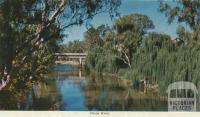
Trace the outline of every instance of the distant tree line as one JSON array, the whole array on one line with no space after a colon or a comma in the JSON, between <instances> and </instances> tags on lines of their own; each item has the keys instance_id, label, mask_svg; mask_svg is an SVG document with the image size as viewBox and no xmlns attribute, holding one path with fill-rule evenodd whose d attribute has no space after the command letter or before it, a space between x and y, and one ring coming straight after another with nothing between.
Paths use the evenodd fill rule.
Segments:
<instances>
[{"instance_id":1,"label":"distant tree line","mask_svg":"<svg viewBox=\"0 0 200 117\"><path fill-rule=\"evenodd\" d=\"M61 47L60 52L67 53L83 53L87 51L85 44L87 44L83 41L75 40L74 41L70 41L63 45L61 45Z\"/></svg>"}]
</instances>

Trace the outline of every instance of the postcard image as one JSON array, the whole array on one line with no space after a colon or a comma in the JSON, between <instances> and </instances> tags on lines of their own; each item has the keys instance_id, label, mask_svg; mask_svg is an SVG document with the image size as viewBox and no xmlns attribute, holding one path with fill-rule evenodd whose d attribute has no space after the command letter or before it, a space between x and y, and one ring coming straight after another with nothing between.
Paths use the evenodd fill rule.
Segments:
<instances>
[{"instance_id":1,"label":"postcard image","mask_svg":"<svg viewBox=\"0 0 200 117\"><path fill-rule=\"evenodd\" d=\"M185 112L199 113L200 109L200 23L200 0L0 0L0 112L10 111L21 112L25 111L32 112L79 112L81 113L88 112L90 116L101 115L105 115L109 116L112 112L118 112L122 113L131 112L156 112L154 113L165 112L167 113L174 112L180 113Z\"/></svg>"}]
</instances>

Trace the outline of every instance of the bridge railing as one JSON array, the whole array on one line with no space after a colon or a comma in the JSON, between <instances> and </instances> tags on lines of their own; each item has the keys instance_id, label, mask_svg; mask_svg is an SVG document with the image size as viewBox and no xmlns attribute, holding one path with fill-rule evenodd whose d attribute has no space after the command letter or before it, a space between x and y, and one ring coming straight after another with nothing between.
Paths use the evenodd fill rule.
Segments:
<instances>
[{"instance_id":1,"label":"bridge railing","mask_svg":"<svg viewBox=\"0 0 200 117\"><path fill-rule=\"evenodd\" d=\"M56 53L53 55L57 57L57 59L56 63L70 64L74 65L77 64L81 65L85 63L85 58L86 60L87 53Z\"/></svg>"},{"instance_id":2,"label":"bridge railing","mask_svg":"<svg viewBox=\"0 0 200 117\"><path fill-rule=\"evenodd\" d=\"M58 56L87 56L87 53L56 53L53 55Z\"/></svg>"}]
</instances>

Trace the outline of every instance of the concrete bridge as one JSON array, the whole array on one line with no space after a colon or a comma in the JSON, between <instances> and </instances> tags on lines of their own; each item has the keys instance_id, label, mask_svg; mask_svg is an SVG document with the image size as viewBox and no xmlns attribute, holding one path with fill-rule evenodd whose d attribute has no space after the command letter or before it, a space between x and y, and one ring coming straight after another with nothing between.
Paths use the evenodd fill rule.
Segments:
<instances>
[{"instance_id":1,"label":"concrete bridge","mask_svg":"<svg viewBox=\"0 0 200 117\"><path fill-rule=\"evenodd\" d=\"M85 61L87 54L88 53L55 53L54 56L56 56L56 63L64 64L68 64L81 66L86 63L85 62Z\"/></svg>"}]
</instances>

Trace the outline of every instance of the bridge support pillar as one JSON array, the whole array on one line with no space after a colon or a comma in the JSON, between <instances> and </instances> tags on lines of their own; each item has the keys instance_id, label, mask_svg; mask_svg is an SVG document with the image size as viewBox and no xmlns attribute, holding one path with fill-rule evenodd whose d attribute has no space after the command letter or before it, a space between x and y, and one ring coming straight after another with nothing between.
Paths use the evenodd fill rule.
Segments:
<instances>
[{"instance_id":1,"label":"bridge support pillar","mask_svg":"<svg viewBox=\"0 0 200 117\"><path fill-rule=\"evenodd\" d=\"M79 64L82 69L82 58L79 58Z\"/></svg>"}]
</instances>

